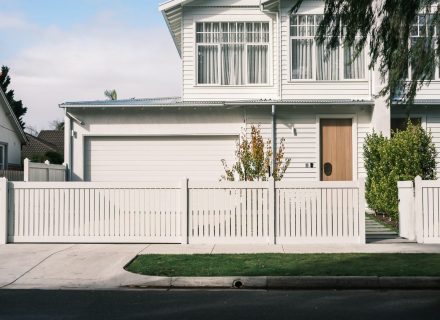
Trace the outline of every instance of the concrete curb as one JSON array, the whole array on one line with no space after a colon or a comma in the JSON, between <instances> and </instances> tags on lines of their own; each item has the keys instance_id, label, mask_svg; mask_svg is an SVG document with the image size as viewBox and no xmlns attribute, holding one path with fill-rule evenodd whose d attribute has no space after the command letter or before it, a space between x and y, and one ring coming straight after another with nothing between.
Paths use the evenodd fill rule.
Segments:
<instances>
[{"instance_id":1,"label":"concrete curb","mask_svg":"<svg viewBox=\"0 0 440 320\"><path fill-rule=\"evenodd\" d=\"M358 276L330 277L301 276L297 277L163 277L158 281L147 281L142 283L125 286L132 288L150 288L173 289L254 289L283 290L306 289L344 289L348 290L353 289L440 289L440 277L384 277L370 276L366 277Z\"/></svg>"}]
</instances>

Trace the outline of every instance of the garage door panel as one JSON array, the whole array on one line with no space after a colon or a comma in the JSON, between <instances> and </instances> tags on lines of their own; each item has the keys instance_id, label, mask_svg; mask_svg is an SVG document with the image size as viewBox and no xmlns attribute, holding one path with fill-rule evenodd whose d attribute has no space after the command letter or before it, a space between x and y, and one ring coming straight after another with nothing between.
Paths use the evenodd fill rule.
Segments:
<instances>
[{"instance_id":1,"label":"garage door panel","mask_svg":"<svg viewBox=\"0 0 440 320\"><path fill-rule=\"evenodd\" d=\"M233 162L237 136L200 136L178 137L88 137L85 142L85 180L90 181L139 181L174 180L186 177L193 179L217 181L224 172L221 160L225 159L229 163Z\"/></svg>"}]
</instances>

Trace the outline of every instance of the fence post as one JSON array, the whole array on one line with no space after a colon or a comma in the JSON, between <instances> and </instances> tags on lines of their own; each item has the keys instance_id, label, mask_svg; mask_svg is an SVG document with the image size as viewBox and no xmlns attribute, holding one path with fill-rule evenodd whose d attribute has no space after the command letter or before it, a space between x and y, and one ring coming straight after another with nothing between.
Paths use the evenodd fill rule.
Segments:
<instances>
[{"instance_id":1,"label":"fence post","mask_svg":"<svg viewBox=\"0 0 440 320\"><path fill-rule=\"evenodd\" d=\"M268 242L271 244L276 244L276 198L275 185L275 181L273 177L270 177L268 181L269 197L268 196L269 202L269 230L268 235L269 237Z\"/></svg>"},{"instance_id":2,"label":"fence post","mask_svg":"<svg viewBox=\"0 0 440 320\"><path fill-rule=\"evenodd\" d=\"M415 201L414 205L415 209L415 215L416 237L416 241L419 243L424 243L424 233L423 226L424 222L423 209L423 200L422 179L419 175L415 179Z\"/></svg>"},{"instance_id":3,"label":"fence post","mask_svg":"<svg viewBox=\"0 0 440 320\"><path fill-rule=\"evenodd\" d=\"M8 215L8 180L5 178L0 178L0 245L5 244L7 243L8 227L8 221L7 223Z\"/></svg>"},{"instance_id":4,"label":"fence post","mask_svg":"<svg viewBox=\"0 0 440 320\"><path fill-rule=\"evenodd\" d=\"M188 207L188 198L189 194L188 185L188 180L189 179L185 178L181 181L181 197L180 195L181 201L181 228L182 244L189 244L188 227L188 216L189 212Z\"/></svg>"},{"instance_id":5,"label":"fence post","mask_svg":"<svg viewBox=\"0 0 440 320\"><path fill-rule=\"evenodd\" d=\"M399 217L399 234L400 236L409 240L414 241L416 237L416 224L415 220L414 195L414 185L413 181L398 181Z\"/></svg>"},{"instance_id":6,"label":"fence post","mask_svg":"<svg viewBox=\"0 0 440 320\"><path fill-rule=\"evenodd\" d=\"M64 180L63 180L64 182L68 181L68 165L65 161L62 165L65 167L64 176Z\"/></svg>"},{"instance_id":7,"label":"fence post","mask_svg":"<svg viewBox=\"0 0 440 320\"><path fill-rule=\"evenodd\" d=\"M366 179L362 178L358 180L359 194L359 231L360 243L365 244L366 242L365 220L366 210L366 203L365 184L365 180Z\"/></svg>"},{"instance_id":8,"label":"fence post","mask_svg":"<svg viewBox=\"0 0 440 320\"><path fill-rule=\"evenodd\" d=\"M50 181L50 162L51 161L47 160L43 163L47 165L46 174L46 181Z\"/></svg>"},{"instance_id":9,"label":"fence post","mask_svg":"<svg viewBox=\"0 0 440 320\"><path fill-rule=\"evenodd\" d=\"M27 158L25 158L24 161L24 179L23 179L25 182L29 182L29 164L30 160Z\"/></svg>"}]
</instances>

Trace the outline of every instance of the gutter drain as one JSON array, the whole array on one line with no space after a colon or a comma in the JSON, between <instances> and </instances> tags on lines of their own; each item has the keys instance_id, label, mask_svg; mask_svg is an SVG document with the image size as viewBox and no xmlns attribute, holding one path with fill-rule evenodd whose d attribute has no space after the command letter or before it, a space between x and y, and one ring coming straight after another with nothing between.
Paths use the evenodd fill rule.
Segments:
<instances>
[{"instance_id":1,"label":"gutter drain","mask_svg":"<svg viewBox=\"0 0 440 320\"><path fill-rule=\"evenodd\" d=\"M244 288L243 287L244 285L242 281L240 280L234 280L233 283L233 288L238 289Z\"/></svg>"}]
</instances>

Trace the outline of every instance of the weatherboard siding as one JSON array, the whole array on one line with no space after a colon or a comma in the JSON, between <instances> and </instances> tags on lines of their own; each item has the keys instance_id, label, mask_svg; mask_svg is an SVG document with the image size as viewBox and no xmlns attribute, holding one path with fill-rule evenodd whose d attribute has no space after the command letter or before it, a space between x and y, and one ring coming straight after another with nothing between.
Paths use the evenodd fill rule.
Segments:
<instances>
[{"instance_id":1,"label":"weatherboard siding","mask_svg":"<svg viewBox=\"0 0 440 320\"><path fill-rule=\"evenodd\" d=\"M301 107L284 106L277 108L276 126L277 132L277 148L281 138L285 138L285 158L291 158L291 164L288 169L285 176L285 180L306 181L318 181L320 177L319 165L320 161L320 133L318 117L321 116L331 115L337 117L338 114L342 116L353 115L355 123L354 128L357 139L356 148L353 152L356 160L354 166L357 171L358 177L365 177L365 171L363 161L363 148L365 137L372 131L371 120L371 108L349 107L321 107L317 106ZM272 118L271 117L271 108L251 107L247 107L246 112L246 120L248 131L252 125L258 125L265 140L271 139ZM313 162L313 169L309 164Z\"/></svg>"}]
</instances>

